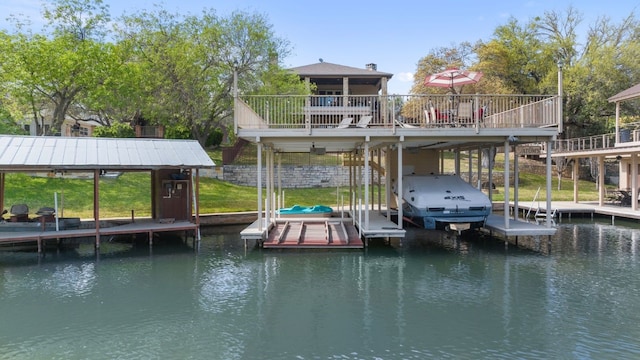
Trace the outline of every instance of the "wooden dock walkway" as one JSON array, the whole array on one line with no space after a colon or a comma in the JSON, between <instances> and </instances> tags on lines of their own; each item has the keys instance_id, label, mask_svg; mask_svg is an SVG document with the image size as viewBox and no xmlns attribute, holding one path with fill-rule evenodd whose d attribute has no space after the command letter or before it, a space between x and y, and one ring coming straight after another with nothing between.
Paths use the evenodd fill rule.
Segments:
<instances>
[{"instance_id":1,"label":"wooden dock walkway","mask_svg":"<svg viewBox=\"0 0 640 360\"><path fill-rule=\"evenodd\" d=\"M148 221L139 221L127 224L101 228L97 232L95 228L52 231L36 231L14 232L0 232L0 244L8 244L37 243L38 252L41 253L46 241L54 239L59 240L75 238L107 236L130 234L148 234L149 238L149 245L151 246L153 242L153 234L161 232L190 231L195 231L199 228L197 224L186 221L179 221L171 223L160 223ZM96 241L96 247L99 248L99 241Z\"/></svg>"}]
</instances>

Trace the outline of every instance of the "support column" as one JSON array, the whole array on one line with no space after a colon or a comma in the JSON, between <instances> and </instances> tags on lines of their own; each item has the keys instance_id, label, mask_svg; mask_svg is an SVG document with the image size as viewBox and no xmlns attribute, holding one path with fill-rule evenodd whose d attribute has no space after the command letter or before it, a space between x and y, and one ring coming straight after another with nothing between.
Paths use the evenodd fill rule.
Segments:
<instances>
[{"instance_id":1,"label":"support column","mask_svg":"<svg viewBox=\"0 0 640 360\"><path fill-rule=\"evenodd\" d=\"M517 145L514 145L513 151L514 157L514 194L514 219L518 221L519 213L519 175L518 160Z\"/></svg>"},{"instance_id":2,"label":"support column","mask_svg":"<svg viewBox=\"0 0 640 360\"><path fill-rule=\"evenodd\" d=\"M392 172L390 168L391 161L390 156L390 146L387 145L385 149L385 189L386 189L385 194L385 200L387 209L386 214L387 212L387 219L391 219L391 197L394 196L392 187L391 182L391 176Z\"/></svg>"},{"instance_id":3,"label":"support column","mask_svg":"<svg viewBox=\"0 0 640 360\"><path fill-rule=\"evenodd\" d=\"M355 177L354 174L354 154L352 150L348 155L349 163L349 190L348 194L349 198L349 209L353 214L354 210L354 187L355 189L354 182ZM355 217L355 214L352 215Z\"/></svg>"},{"instance_id":4,"label":"support column","mask_svg":"<svg viewBox=\"0 0 640 360\"><path fill-rule=\"evenodd\" d=\"M2 211L5 207L5 203L4 205L5 199L5 174L4 172L0 172L0 211Z\"/></svg>"},{"instance_id":5,"label":"support column","mask_svg":"<svg viewBox=\"0 0 640 360\"><path fill-rule=\"evenodd\" d=\"M492 156L495 152L495 146L491 145L489 152L488 169L488 180L489 184L488 189L489 197L490 201L493 201L493 160Z\"/></svg>"},{"instance_id":6,"label":"support column","mask_svg":"<svg viewBox=\"0 0 640 360\"><path fill-rule=\"evenodd\" d=\"M510 147L508 139L504 143L504 226L507 230L509 227L509 220L510 184L509 180L510 168Z\"/></svg>"},{"instance_id":7,"label":"support column","mask_svg":"<svg viewBox=\"0 0 640 360\"><path fill-rule=\"evenodd\" d=\"M94 217L96 238L95 239L95 248L97 254L99 252L100 244L100 226L99 203L99 186L100 170L96 169L93 176L94 180Z\"/></svg>"},{"instance_id":8,"label":"support column","mask_svg":"<svg viewBox=\"0 0 640 360\"><path fill-rule=\"evenodd\" d=\"M381 160L381 148L376 149L377 159L377 163L378 165L377 170L378 168L377 175L377 181L378 187L377 185L378 193L378 197L377 195L378 201L378 212L382 211L381 205L382 201L381 186L381 171L380 171L382 167Z\"/></svg>"},{"instance_id":9,"label":"support column","mask_svg":"<svg viewBox=\"0 0 640 360\"><path fill-rule=\"evenodd\" d=\"M199 172L199 168L195 168L195 190L194 188L195 195L195 221L197 226L196 233L196 240L199 241L201 240L200 223L200 218L199 214L200 210L199 195L200 195ZM192 176L193 178L193 172L191 172Z\"/></svg>"},{"instance_id":10,"label":"support column","mask_svg":"<svg viewBox=\"0 0 640 360\"><path fill-rule=\"evenodd\" d=\"M574 203L578 203L579 195L579 160L580 159L576 158L571 160L573 160L572 168L573 188L573 195ZM604 206L603 201L604 197L599 195L599 206ZM600 191L599 194L603 194Z\"/></svg>"},{"instance_id":11,"label":"support column","mask_svg":"<svg viewBox=\"0 0 640 360\"><path fill-rule=\"evenodd\" d=\"M638 175L637 154L632 152L631 157L631 194L632 192L631 207L633 211L637 210L638 206Z\"/></svg>"},{"instance_id":12,"label":"support column","mask_svg":"<svg viewBox=\"0 0 640 360\"><path fill-rule=\"evenodd\" d=\"M271 206L272 208L271 199L271 189L272 169L271 165L272 155L271 149L267 148L266 153L266 157L265 161L266 165L265 178L265 190L266 194L265 199L265 224L269 224L271 220Z\"/></svg>"},{"instance_id":13,"label":"support column","mask_svg":"<svg viewBox=\"0 0 640 360\"><path fill-rule=\"evenodd\" d=\"M364 198L365 206L364 229L369 231L369 225L370 195L369 191L370 187L370 167L369 160L370 162L369 145L369 138L367 137L364 144L364 194L365 200Z\"/></svg>"},{"instance_id":14,"label":"support column","mask_svg":"<svg viewBox=\"0 0 640 360\"><path fill-rule=\"evenodd\" d=\"M551 172L552 166L552 145L553 145L550 139L547 143L546 171L546 209L547 207L546 216L546 225L548 228L552 227L552 220L551 216L552 212L551 205L552 207L552 200L551 202L552 196L552 170Z\"/></svg>"},{"instance_id":15,"label":"support column","mask_svg":"<svg viewBox=\"0 0 640 360\"><path fill-rule=\"evenodd\" d=\"M473 187L473 178L472 180L473 172L473 166L472 151L470 150L467 151L468 155L468 183L472 185Z\"/></svg>"},{"instance_id":16,"label":"support column","mask_svg":"<svg viewBox=\"0 0 640 360\"><path fill-rule=\"evenodd\" d=\"M478 175L477 184L477 188L478 190L482 190L482 150L479 146L476 153L478 153L477 160L477 169Z\"/></svg>"},{"instance_id":17,"label":"support column","mask_svg":"<svg viewBox=\"0 0 640 360\"><path fill-rule=\"evenodd\" d=\"M598 161L598 188L600 196L602 199L604 196L604 192L605 188L604 183L604 158L603 156L599 156L597 157Z\"/></svg>"},{"instance_id":18,"label":"support column","mask_svg":"<svg viewBox=\"0 0 640 360\"><path fill-rule=\"evenodd\" d=\"M275 200L275 153L271 147L269 150L269 192L268 196L269 196L270 205L269 209L270 211L270 215L269 219L271 223L275 218L276 205Z\"/></svg>"},{"instance_id":19,"label":"support column","mask_svg":"<svg viewBox=\"0 0 640 360\"><path fill-rule=\"evenodd\" d=\"M403 229L403 217L404 219L403 212L402 200L403 188L403 146L404 136L401 136L399 142L397 143L398 147L397 156L398 156L397 163L398 161L397 168L398 166L397 173L397 177L398 177L397 181L398 205L398 229Z\"/></svg>"},{"instance_id":20,"label":"support column","mask_svg":"<svg viewBox=\"0 0 640 360\"><path fill-rule=\"evenodd\" d=\"M278 204L279 209L280 208L284 208L285 207L284 200L284 195L282 192L282 187L281 166L281 162L282 158L281 154L277 154L278 160L277 178L278 184L278 192L280 200Z\"/></svg>"},{"instance_id":21,"label":"support column","mask_svg":"<svg viewBox=\"0 0 640 360\"><path fill-rule=\"evenodd\" d=\"M257 190L257 194L258 200L257 198L258 226L258 230L261 231L263 230L263 215L262 196L263 198L262 189L262 180L261 182L262 176L262 150L263 146L258 137L257 142L257 185L256 183Z\"/></svg>"}]
</instances>

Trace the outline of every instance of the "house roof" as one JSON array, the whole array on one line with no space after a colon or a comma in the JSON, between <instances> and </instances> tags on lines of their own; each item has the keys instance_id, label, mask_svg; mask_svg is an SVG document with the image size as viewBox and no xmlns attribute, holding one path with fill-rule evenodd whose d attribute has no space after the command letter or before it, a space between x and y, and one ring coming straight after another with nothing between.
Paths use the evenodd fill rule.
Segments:
<instances>
[{"instance_id":1,"label":"house roof","mask_svg":"<svg viewBox=\"0 0 640 360\"><path fill-rule=\"evenodd\" d=\"M368 78L366 77L380 78L385 77L390 79L394 74L363 68L358 68L341 65L325 62L319 62L319 63L296 67L290 69L302 77L308 76L309 77L334 77L339 76Z\"/></svg>"},{"instance_id":2,"label":"house roof","mask_svg":"<svg viewBox=\"0 0 640 360\"><path fill-rule=\"evenodd\" d=\"M609 102L618 102L635 98L640 97L640 84L631 87L613 96L608 99Z\"/></svg>"},{"instance_id":3,"label":"house roof","mask_svg":"<svg viewBox=\"0 0 640 360\"><path fill-rule=\"evenodd\" d=\"M126 138L60 137L7 136L0 136L0 171L45 170L152 170L164 168L199 168L214 167L214 163L197 141L188 140L142 139Z\"/></svg>"}]
</instances>

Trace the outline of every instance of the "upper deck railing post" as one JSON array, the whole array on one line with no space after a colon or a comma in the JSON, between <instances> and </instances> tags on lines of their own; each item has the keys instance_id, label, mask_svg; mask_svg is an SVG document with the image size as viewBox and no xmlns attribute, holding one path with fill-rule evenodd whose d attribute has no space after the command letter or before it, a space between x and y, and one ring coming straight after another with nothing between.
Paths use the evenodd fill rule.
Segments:
<instances>
[{"instance_id":1,"label":"upper deck railing post","mask_svg":"<svg viewBox=\"0 0 640 360\"><path fill-rule=\"evenodd\" d=\"M473 104L473 108L472 119L474 119L475 127L475 131L477 135L479 132L481 118L485 115L480 113L479 98L477 92L474 97Z\"/></svg>"},{"instance_id":2,"label":"upper deck railing post","mask_svg":"<svg viewBox=\"0 0 640 360\"><path fill-rule=\"evenodd\" d=\"M238 136L238 120L237 116L238 112L238 84L237 69L234 68L233 77L233 88L234 110L233 114L234 122L234 134Z\"/></svg>"},{"instance_id":3,"label":"upper deck railing post","mask_svg":"<svg viewBox=\"0 0 640 360\"><path fill-rule=\"evenodd\" d=\"M305 112L305 127L307 130L307 132L310 136L311 132L311 121L310 116L311 116L309 112ZM305 108L309 108L311 105L311 98L308 96L307 95L305 102Z\"/></svg>"},{"instance_id":4,"label":"upper deck railing post","mask_svg":"<svg viewBox=\"0 0 640 360\"><path fill-rule=\"evenodd\" d=\"M563 63L560 59L558 62L558 103L557 105L558 111L557 115L558 133L563 133L563 71L562 73L563 67Z\"/></svg>"}]
</instances>

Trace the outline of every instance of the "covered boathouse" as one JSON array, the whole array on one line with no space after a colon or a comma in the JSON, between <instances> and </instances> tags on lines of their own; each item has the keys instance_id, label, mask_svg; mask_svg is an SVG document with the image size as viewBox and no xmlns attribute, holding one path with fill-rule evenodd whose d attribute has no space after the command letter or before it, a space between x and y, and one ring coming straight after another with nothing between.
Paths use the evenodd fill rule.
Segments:
<instances>
[{"instance_id":1,"label":"covered boathouse","mask_svg":"<svg viewBox=\"0 0 640 360\"><path fill-rule=\"evenodd\" d=\"M292 69L306 83L316 89L309 95L288 95L254 96L242 94L235 83L234 129L238 137L257 145L258 219L240 233L245 242L254 240L266 247L335 247L366 246L367 240L373 238L404 238L404 222L393 219L404 219L402 206L397 206L396 194L402 194L402 176L406 174L426 175L444 173L444 153L453 151L455 155L455 175L467 172L470 183L478 188L484 183L493 184L492 167L483 174L482 160L491 161L486 154L504 153L504 209L509 209L512 199L518 200L518 152L527 145L544 143L548 147L562 130L562 70L558 72L558 95L461 94L459 90L451 94L388 95L387 82L393 75L377 71L375 64L368 64L364 69L322 62ZM350 168L350 197L342 204L337 204L341 216L333 219L347 226L336 226L326 219L283 219L278 214L281 190L279 155L284 153L341 154ZM518 211L492 214L484 227L490 232L504 236L552 236L555 232L550 213L542 226L518 219ZM551 208L551 157L546 162L546 207ZM305 224L314 224L313 239L305 238ZM373 196L373 187L378 189L377 198ZM513 184L515 195L509 192ZM492 198L492 186L488 196Z\"/></svg>"},{"instance_id":2,"label":"covered boathouse","mask_svg":"<svg viewBox=\"0 0 640 360\"><path fill-rule=\"evenodd\" d=\"M93 194L86 194L93 197L93 219L85 220L92 225L78 228L54 231L34 230L14 232L0 232L0 244L32 243L37 242L39 253L43 248L43 242L49 239L57 240L74 238L95 237L95 249L99 251L101 237L124 234L148 234L150 247L154 234L164 232L182 232L193 235L196 240L200 240L199 193L199 170L216 166L197 141L181 140L118 138L4 136L0 136L0 205L4 210L6 205L6 174L11 172L34 173L86 173L93 178ZM150 183L139 185L151 187L151 219L136 219L131 213L131 219L123 224L111 224L102 219L100 213L100 175L109 172L150 172ZM9 221L19 221L13 217Z\"/></svg>"}]
</instances>

